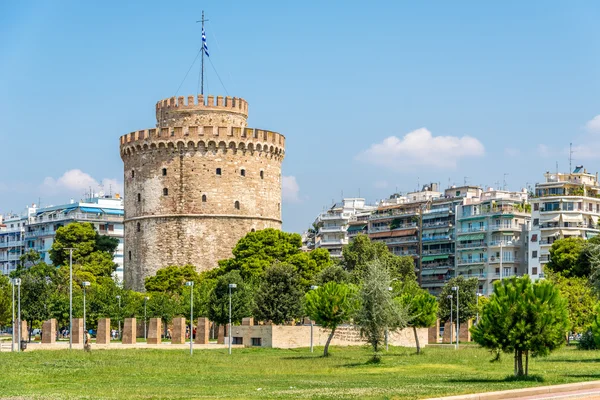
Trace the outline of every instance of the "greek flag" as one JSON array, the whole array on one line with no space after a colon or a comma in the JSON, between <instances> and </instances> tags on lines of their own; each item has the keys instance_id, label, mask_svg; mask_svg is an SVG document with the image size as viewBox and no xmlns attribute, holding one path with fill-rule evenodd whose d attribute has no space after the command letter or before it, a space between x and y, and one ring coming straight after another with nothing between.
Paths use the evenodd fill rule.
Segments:
<instances>
[{"instance_id":1,"label":"greek flag","mask_svg":"<svg viewBox=\"0 0 600 400\"><path fill-rule=\"evenodd\" d=\"M208 47L206 41L206 37L204 29L202 31L202 40L203 50L206 55L209 56Z\"/></svg>"}]
</instances>

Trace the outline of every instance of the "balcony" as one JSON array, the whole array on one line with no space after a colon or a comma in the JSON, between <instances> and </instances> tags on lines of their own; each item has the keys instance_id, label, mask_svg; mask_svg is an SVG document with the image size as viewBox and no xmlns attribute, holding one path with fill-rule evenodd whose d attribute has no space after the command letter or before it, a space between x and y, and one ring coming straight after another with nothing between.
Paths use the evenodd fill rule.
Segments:
<instances>
[{"instance_id":1,"label":"balcony","mask_svg":"<svg viewBox=\"0 0 600 400\"><path fill-rule=\"evenodd\" d=\"M425 229L445 227L449 226L451 223L451 221L437 221L439 222L427 223L423 223L422 227Z\"/></svg>"},{"instance_id":2,"label":"balcony","mask_svg":"<svg viewBox=\"0 0 600 400\"><path fill-rule=\"evenodd\" d=\"M324 226L319 228L319 233L329 233L342 232L346 232L347 227L345 226Z\"/></svg>"},{"instance_id":3,"label":"balcony","mask_svg":"<svg viewBox=\"0 0 600 400\"><path fill-rule=\"evenodd\" d=\"M402 224L394 226L393 228L389 226L379 226L375 227L375 226L371 227L369 230L370 233L381 232L397 230L408 229L414 229L418 227L417 223L409 223L407 224Z\"/></svg>"},{"instance_id":4,"label":"balcony","mask_svg":"<svg viewBox=\"0 0 600 400\"><path fill-rule=\"evenodd\" d=\"M437 249L433 250L425 250L423 251L423 255L444 255L448 254L449 255L454 254L454 251L450 249Z\"/></svg>"},{"instance_id":5,"label":"balcony","mask_svg":"<svg viewBox=\"0 0 600 400\"><path fill-rule=\"evenodd\" d=\"M486 226L476 226L478 227L465 228L459 229L456 231L460 234L472 233L477 232L484 232L488 229L487 228Z\"/></svg>"},{"instance_id":6,"label":"balcony","mask_svg":"<svg viewBox=\"0 0 600 400\"><path fill-rule=\"evenodd\" d=\"M398 218L417 215L419 211L415 210L411 210L413 211L400 212L402 211L397 211L382 213L374 213L369 216L369 220L371 221L376 220L380 220L394 218Z\"/></svg>"},{"instance_id":7,"label":"balcony","mask_svg":"<svg viewBox=\"0 0 600 400\"><path fill-rule=\"evenodd\" d=\"M522 226L515 225L513 224L502 224L498 225L491 225L490 230L493 231L522 231Z\"/></svg>"},{"instance_id":8,"label":"balcony","mask_svg":"<svg viewBox=\"0 0 600 400\"><path fill-rule=\"evenodd\" d=\"M470 249L483 248L488 247L486 243L482 241L478 242L472 243L462 242L458 242L457 245L457 249Z\"/></svg>"},{"instance_id":9,"label":"balcony","mask_svg":"<svg viewBox=\"0 0 600 400\"><path fill-rule=\"evenodd\" d=\"M0 242L0 248L17 247L21 247L24 245L24 241L20 240L21 241L10 241Z\"/></svg>"},{"instance_id":10,"label":"balcony","mask_svg":"<svg viewBox=\"0 0 600 400\"><path fill-rule=\"evenodd\" d=\"M520 260L513 257L502 257L502 263L518 263L522 262ZM492 256L490 258L490 264L495 264L500 263L501 259L500 257Z\"/></svg>"},{"instance_id":11,"label":"balcony","mask_svg":"<svg viewBox=\"0 0 600 400\"><path fill-rule=\"evenodd\" d=\"M337 246L349 244L347 239L328 239L326 240L322 240L318 242L317 243L317 247L326 246L333 246L337 245Z\"/></svg>"},{"instance_id":12,"label":"balcony","mask_svg":"<svg viewBox=\"0 0 600 400\"><path fill-rule=\"evenodd\" d=\"M483 257L485 258L466 259L459 258L457 261L457 264L460 265L481 264L483 264L487 262L487 257Z\"/></svg>"},{"instance_id":13,"label":"balcony","mask_svg":"<svg viewBox=\"0 0 600 400\"><path fill-rule=\"evenodd\" d=\"M319 216L319 220L321 221L334 220L338 220L342 219L345 220L349 220L352 214L348 213L335 213L333 214L322 214Z\"/></svg>"},{"instance_id":14,"label":"balcony","mask_svg":"<svg viewBox=\"0 0 600 400\"><path fill-rule=\"evenodd\" d=\"M453 240L453 239L452 235L441 235L439 236L423 236L422 239L423 242L444 241L448 241Z\"/></svg>"},{"instance_id":15,"label":"balcony","mask_svg":"<svg viewBox=\"0 0 600 400\"><path fill-rule=\"evenodd\" d=\"M397 256L417 256L418 254L416 250L408 250L402 251L396 250L392 250L392 253Z\"/></svg>"},{"instance_id":16,"label":"balcony","mask_svg":"<svg viewBox=\"0 0 600 400\"><path fill-rule=\"evenodd\" d=\"M67 220L86 221L106 221L123 222L125 216L121 215L105 214L83 213L73 213L65 214L59 213L61 214L56 214L53 218L49 218L42 215L34 218L30 225L38 224L43 223L63 221Z\"/></svg>"},{"instance_id":17,"label":"balcony","mask_svg":"<svg viewBox=\"0 0 600 400\"><path fill-rule=\"evenodd\" d=\"M489 244L490 247L501 247L499 246L506 247L512 247L517 246L519 245L517 241L495 240L497 241L490 241Z\"/></svg>"}]
</instances>

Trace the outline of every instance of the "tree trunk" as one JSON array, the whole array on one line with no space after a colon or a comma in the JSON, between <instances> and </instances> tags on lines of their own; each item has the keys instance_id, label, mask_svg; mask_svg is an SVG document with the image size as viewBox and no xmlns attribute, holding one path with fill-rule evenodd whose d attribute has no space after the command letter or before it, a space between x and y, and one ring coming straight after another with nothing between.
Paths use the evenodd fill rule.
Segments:
<instances>
[{"instance_id":1,"label":"tree trunk","mask_svg":"<svg viewBox=\"0 0 600 400\"><path fill-rule=\"evenodd\" d=\"M523 352L522 350L518 350L517 353L517 368L518 366L517 376L524 376L523 363Z\"/></svg>"},{"instance_id":2,"label":"tree trunk","mask_svg":"<svg viewBox=\"0 0 600 400\"><path fill-rule=\"evenodd\" d=\"M413 330L415 338L416 348L417 350L417 354L420 354L420 345L418 336L416 327L414 326L413 325Z\"/></svg>"},{"instance_id":3,"label":"tree trunk","mask_svg":"<svg viewBox=\"0 0 600 400\"><path fill-rule=\"evenodd\" d=\"M527 349L526 354L526 361L525 372L525 376L528 376L528 370L529 352Z\"/></svg>"},{"instance_id":4,"label":"tree trunk","mask_svg":"<svg viewBox=\"0 0 600 400\"><path fill-rule=\"evenodd\" d=\"M517 367L517 351L515 348L514 353L514 374L516 377L518 372Z\"/></svg>"},{"instance_id":5,"label":"tree trunk","mask_svg":"<svg viewBox=\"0 0 600 400\"><path fill-rule=\"evenodd\" d=\"M334 328L332 328L331 332L328 338L324 348L324 355L326 358L329 354L328 353L328 349L331 341L334 335L336 328L335 326Z\"/></svg>"}]
</instances>

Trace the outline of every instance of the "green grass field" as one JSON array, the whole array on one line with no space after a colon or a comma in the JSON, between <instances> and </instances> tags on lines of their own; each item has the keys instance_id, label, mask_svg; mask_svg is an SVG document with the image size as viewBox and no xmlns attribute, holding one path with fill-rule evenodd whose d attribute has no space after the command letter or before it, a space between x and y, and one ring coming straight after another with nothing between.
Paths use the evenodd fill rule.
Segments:
<instances>
[{"instance_id":1,"label":"green grass field","mask_svg":"<svg viewBox=\"0 0 600 400\"><path fill-rule=\"evenodd\" d=\"M412 349L391 348L380 364L368 364L371 352L366 347L356 348L333 348L331 358L321 358L317 348L313 355L306 349L285 350L269 349L235 349L230 357L225 350L196 351L192 358L186 351L164 350L96 350L89 353L78 351L33 351L21 353L0 353L0 398L47 398L175 399L206 398L399 398L419 398L498 390L600 379L600 351L579 351L572 348L560 350L549 357L530 361L530 374L541 377L543 382L505 380L512 372L512 359L505 355L500 363L490 363L490 353L476 347L466 347L456 351L452 348L431 347L424 350L424 354L417 356Z\"/></svg>"}]
</instances>

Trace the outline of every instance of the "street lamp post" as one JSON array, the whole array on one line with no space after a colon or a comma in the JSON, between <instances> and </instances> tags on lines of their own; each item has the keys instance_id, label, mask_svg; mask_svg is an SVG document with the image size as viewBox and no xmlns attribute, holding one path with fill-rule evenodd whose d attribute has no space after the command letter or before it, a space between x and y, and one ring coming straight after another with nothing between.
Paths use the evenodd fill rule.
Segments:
<instances>
[{"instance_id":1,"label":"street lamp post","mask_svg":"<svg viewBox=\"0 0 600 400\"><path fill-rule=\"evenodd\" d=\"M386 326L384 334L385 334L384 336L386 351L389 351L389 331L387 326ZM389 286L388 289L390 292L393 291L393 287Z\"/></svg>"},{"instance_id":2,"label":"street lamp post","mask_svg":"<svg viewBox=\"0 0 600 400\"><path fill-rule=\"evenodd\" d=\"M122 338L121 337L121 297L122 296L118 295L116 297L118 301L118 310L119 308L118 317L118 339Z\"/></svg>"},{"instance_id":3,"label":"street lamp post","mask_svg":"<svg viewBox=\"0 0 600 400\"><path fill-rule=\"evenodd\" d=\"M455 286L451 288L453 289L451 290L456 291L456 309L457 307L456 314L456 344L455 349L458 350L459 344L460 329L459 326L459 286Z\"/></svg>"},{"instance_id":4,"label":"street lamp post","mask_svg":"<svg viewBox=\"0 0 600 400\"><path fill-rule=\"evenodd\" d=\"M228 328L229 332L229 338L228 351L231 356L232 342L232 334L231 329L232 325L231 321L232 317L231 292L232 287L233 288L237 288L237 284L230 284L228 285L229 293L229 324Z\"/></svg>"},{"instance_id":5,"label":"street lamp post","mask_svg":"<svg viewBox=\"0 0 600 400\"><path fill-rule=\"evenodd\" d=\"M73 279L72 260L73 252L74 248L63 248L63 250L69 250L69 350L72 350L72 333L73 317L72 313L73 303Z\"/></svg>"},{"instance_id":6,"label":"street lamp post","mask_svg":"<svg viewBox=\"0 0 600 400\"><path fill-rule=\"evenodd\" d=\"M146 296L145 298L144 296L144 338L146 342L147 340L147 302L149 299L150 298Z\"/></svg>"},{"instance_id":7,"label":"street lamp post","mask_svg":"<svg viewBox=\"0 0 600 400\"><path fill-rule=\"evenodd\" d=\"M15 336L15 331L16 327L15 322L15 279L11 279L12 287L12 338L11 351L14 352Z\"/></svg>"},{"instance_id":8,"label":"street lamp post","mask_svg":"<svg viewBox=\"0 0 600 400\"><path fill-rule=\"evenodd\" d=\"M186 281L186 286L190 286L190 338L190 355L194 354L193 353L193 297L194 281L188 281L187 283Z\"/></svg>"},{"instance_id":9,"label":"street lamp post","mask_svg":"<svg viewBox=\"0 0 600 400\"><path fill-rule=\"evenodd\" d=\"M85 347L87 335L86 324L86 287L90 286L90 282L86 281L84 281L83 283L82 281L83 291L83 326L84 338L83 336L84 347Z\"/></svg>"},{"instance_id":10,"label":"street lamp post","mask_svg":"<svg viewBox=\"0 0 600 400\"><path fill-rule=\"evenodd\" d=\"M476 294L476 310L477 308L476 317L476 325L479 321L479 315L478 300L480 296L483 296L483 294L478 292Z\"/></svg>"},{"instance_id":11,"label":"street lamp post","mask_svg":"<svg viewBox=\"0 0 600 400\"><path fill-rule=\"evenodd\" d=\"M447 298L449 299L451 307L450 324L450 331L451 329L450 336L450 344L452 344L453 334L453 303L452 298L453 300L453 295L448 295Z\"/></svg>"},{"instance_id":12,"label":"street lamp post","mask_svg":"<svg viewBox=\"0 0 600 400\"><path fill-rule=\"evenodd\" d=\"M311 353L314 351L313 344L313 329L314 323L311 317L310 322L310 351ZM310 289L313 290L319 289L317 288L320 286L313 285L311 285Z\"/></svg>"},{"instance_id":13,"label":"street lamp post","mask_svg":"<svg viewBox=\"0 0 600 400\"><path fill-rule=\"evenodd\" d=\"M20 297L20 293L21 279L20 278L16 278L15 277L14 282L17 287L18 295L18 303L17 324L18 324L17 329L18 339L17 352L21 352L21 341L22 337L21 326L21 310ZM14 328L13 331L14 333Z\"/></svg>"}]
</instances>

